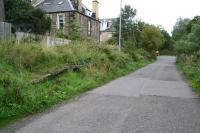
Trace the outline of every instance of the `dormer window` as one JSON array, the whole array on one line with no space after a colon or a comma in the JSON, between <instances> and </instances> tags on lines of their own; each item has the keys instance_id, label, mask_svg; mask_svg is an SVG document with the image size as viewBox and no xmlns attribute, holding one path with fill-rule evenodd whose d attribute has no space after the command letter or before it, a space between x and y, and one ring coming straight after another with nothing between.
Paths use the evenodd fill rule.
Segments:
<instances>
[{"instance_id":1,"label":"dormer window","mask_svg":"<svg viewBox=\"0 0 200 133\"><path fill-rule=\"evenodd\" d=\"M58 3L58 5L62 5L63 3L63 1L62 1Z\"/></svg>"},{"instance_id":2,"label":"dormer window","mask_svg":"<svg viewBox=\"0 0 200 133\"><path fill-rule=\"evenodd\" d=\"M45 5L50 5L52 3L47 2L45 3L43 4Z\"/></svg>"}]
</instances>

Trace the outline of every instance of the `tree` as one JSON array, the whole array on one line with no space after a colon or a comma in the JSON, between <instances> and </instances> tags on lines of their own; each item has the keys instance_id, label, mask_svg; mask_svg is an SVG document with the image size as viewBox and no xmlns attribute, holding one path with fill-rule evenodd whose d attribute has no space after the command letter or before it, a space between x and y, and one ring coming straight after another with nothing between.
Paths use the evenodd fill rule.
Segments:
<instances>
[{"instance_id":1,"label":"tree","mask_svg":"<svg viewBox=\"0 0 200 133\"><path fill-rule=\"evenodd\" d=\"M187 39L184 44L183 42L181 46L184 47L179 49L178 48L179 52L181 52L187 54L194 54L196 52L200 51L200 35L199 37L200 33L200 24L194 24L191 29L191 33L188 34ZM183 51L180 51L180 49L183 49Z\"/></svg>"},{"instance_id":2,"label":"tree","mask_svg":"<svg viewBox=\"0 0 200 133\"><path fill-rule=\"evenodd\" d=\"M190 21L190 19L185 19L179 18L176 23L173 29L172 36L172 38L176 41L181 40L179 39L185 38L188 32L187 24L188 25Z\"/></svg>"},{"instance_id":3,"label":"tree","mask_svg":"<svg viewBox=\"0 0 200 133\"><path fill-rule=\"evenodd\" d=\"M142 31L143 31L146 24L145 22L140 21L136 21L134 24L134 35L136 46L137 47L139 47L140 39L140 35Z\"/></svg>"},{"instance_id":4,"label":"tree","mask_svg":"<svg viewBox=\"0 0 200 133\"><path fill-rule=\"evenodd\" d=\"M68 33L65 33L62 29L58 29L56 32L56 37L61 38L65 38L71 40L82 40L80 33L80 25L79 27L78 23L76 23L73 19L71 20L70 21L68 27L68 31L69 29Z\"/></svg>"},{"instance_id":5,"label":"tree","mask_svg":"<svg viewBox=\"0 0 200 133\"><path fill-rule=\"evenodd\" d=\"M162 29L161 28L161 32L164 38L164 41L162 47L161 46L160 50L163 51L173 52L174 49L173 42L172 38L166 30Z\"/></svg>"},{"instance_id":6,"label":"tree","mask_svg":"<svg viewBox=\"0 0 200 133\"><path fill-rule=\"evenodd\" d=\"M80 26L78 26L78 24L73 20L72 19L69 23L69 24L68 30L69 28L68 37L70 40L79 40L80 38Z\"/></svg>"},{"instance_id":7,"label":"tree","mask_svg":"<svg viewBox=\"0 0 200 133\"><path fill-rule=\"evenodd\" d=\"M125 5L125 6L122 10L122 37L124 40L133 39L134 35L134 20L133 20L136 15L137 12L135 8L134 10L130 5ZM119 24L120 20L118 17L117 20L115 24L114 25L117 31L119 31Z\"/></svg>"},{"instance_id":8,"label":"tree","mask_svg":"<svg viewBox=\"0 0 200 133\"><path fill-rule=\"evenodd\" d=\"M187 27L187 33L193 32L192 31L192 29L193 25L198 24L200 24L200 16L196 16L190 21L189 22L186 27Z\"/></svg>"},{"instance_id":9,"label":"tree","mask_svg":"<svg viewBox=\"0 0 200 133\"><path fill-rule=\"evenodd\" d=\"M13 24L14 29L18 31L35 33L38 34L44 34L48 31L50 31L51 23L51 22L50 18L47 17L45 12L39 9L36 9L30 5L27 1L23 0L4 0L5 7L6 21L7 21Z\"/></svg>"},{"instance_id":10,"label":"tree","mask_svg":"<svg viewBox=\"0 0 200 133\"><path fill-rule=\"evenodd\" d=\"M199 55L195 53L200 53L200 36L200 17L198 16L197 16L192 19L193 20L184 19L183 18L181 22L178 22L180 26L175 26L176 28L174 31L177 29L185 29L181 31L184 33L179 33L178 35L182 34L185 36L177 40L176 41L175 49L180 56L182 54L186 56L190 56L194 57L194 55L199 56ZM178 36L177 35L176 33L174 36ZM176 27L180 27L178 28ZM186 21L183 21L184 20Z\"/></svg>"},{"instance_id":11,"label":"tree","mask_svg":"<svg viewBox=\"0 0 200 133\"><path fill-rule=\"evenodd\" d=\"M156 55L154 53L154 51L159 49L163 45L164 39L163 35L161 32L160 28L153 25L146 24L145 22L139 21L134 20L135 17L137 12L136 9L131 8L131 6L130 5L126 5L122 10L122 38L124 42L123 45L123 50L128 53L134 57L135 55L135 51L138 49L144 49L152 55ZM119 17L114 25L117 31L119 31ZM116 33L117 36L116 37L119 35L117 34Z\"/></svg>"},{"instance_id":12,"label":"tree","mask_svg":"<svg viewBox=\"0 0 200 133\"><path fill-rule=\"evenodd\" d=\"M160 28L153 25L146 24L140 35L140 47L141 47L150 52L153 53L157 50L162 47L164 40L164 38L160 30Z\"/></svg>"}]
</instances>

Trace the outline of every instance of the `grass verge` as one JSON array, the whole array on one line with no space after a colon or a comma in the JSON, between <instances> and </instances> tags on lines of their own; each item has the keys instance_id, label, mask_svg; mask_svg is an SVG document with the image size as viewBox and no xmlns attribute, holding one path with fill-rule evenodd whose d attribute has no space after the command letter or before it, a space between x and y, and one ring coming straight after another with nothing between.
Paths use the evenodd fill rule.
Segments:
<instances>
[{"instance_id":1,"label":"grass verge","mask_svg":"<svg viewBox=\"0 0 200 133\"><path fill-rule=\"evenodd\" d=\"M178 62L177 65L179 69L180 70L181 70L190 82L192 86L195 90L196 92L200 93L200 61L196 61L198 62L186 63L182 62Z\"/></svg>"},{"instance_id":2,"label":"grass verge","mask_svg":"<svg viewBox=\"0 0 200 133\"><path fill-rule=\"evenodd\" d=\"M122 52L118 52L116 48L111 46L100 46L87 42L83 42L67 46L59 46L52 48L44 49L38 44L17 44L5 42L1 42L0 45L0 112L0 126L3 126L18 119L28 115L43 111L48 108L56 104L74 97L80 94L116 78L127 74L152 62L146 52L139 52L134 56L134 59L129 55ZM29 82L36 77L39 77L48 72L65 64L81 64L86 62L88 66L81 68L80 71L76 72L69 71L59 76L41 83L33 85ZM145 53L145 55L140 54Z\"/></svg>"}]
</instances>

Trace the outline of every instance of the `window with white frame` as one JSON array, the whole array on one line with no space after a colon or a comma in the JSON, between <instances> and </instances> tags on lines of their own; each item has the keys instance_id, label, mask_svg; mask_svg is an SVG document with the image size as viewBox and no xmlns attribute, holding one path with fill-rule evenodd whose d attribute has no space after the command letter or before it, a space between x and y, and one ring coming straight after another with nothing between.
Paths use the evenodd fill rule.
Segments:
<instances>
[{"instance_id":1,"label":"window with white frame","mask_svg":"<svg viewBox=\"0 0 200 133\"><path fill-rule=\"evenodd\" d=\"M91 33L91 22L92 21L88 20L88 34L90 37Z\"/></svg>"},{"instance_id":2,"label":"window with white frame","mask_svg":"<svg viewBox=\"0 0 200 133\"><path fill-rule=\"evenodd\" d=\"M58 14L57 17L57 28L61 30L65 29L64 28L65 20L64 14Z\"/></svg>"}]
</instances>

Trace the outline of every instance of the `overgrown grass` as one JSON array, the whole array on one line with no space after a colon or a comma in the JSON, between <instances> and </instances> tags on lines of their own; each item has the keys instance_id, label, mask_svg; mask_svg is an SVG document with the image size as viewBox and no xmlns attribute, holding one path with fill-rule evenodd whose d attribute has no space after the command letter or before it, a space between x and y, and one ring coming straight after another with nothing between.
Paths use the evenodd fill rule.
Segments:
<instances>
[{"instance_id":1,"label":"overgrown grass","mask_svg":"<svg viewBox=\"0 0 200 133\"><path fill-rule=\"evenodd\" d=\"M98 86L103 84L108 81L128 73L149 64L152 60L147 57L147 52L141 52L141 49L135 57L136 59L132 59L131 56L122 52L118 52L114 46L102 46L87 42L77 42L71 45L65 46L59 46L52 48L45 49L40 46L40 44L22 44L18 45L13 42L0 42L0 127L16 119L38 112L40 112L51 106L71 98ZM77 72L72 72L70 71L52 79L50 79L42 83L34 85L30 83L32 79L36 78L56 68L58 68L65 64L89 64L85 67L81 68L81 70Z\"/></svg>"},{"instance_id":2,"label":"overgrown grass","mask_svg":"<svg viewBox=\"0 0 200 133\"><path fill-rule=\"evenodd\" d=\"M178 67L185 75L190 81L192 86L195 90L196 92L200 93L200 60L198 61L197 61L189 63L184 62L180 61L177 63Z\"/></svg>"}]
</instances>

